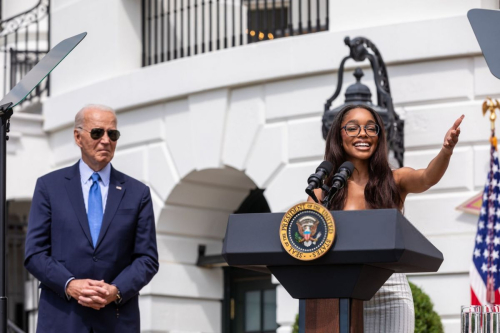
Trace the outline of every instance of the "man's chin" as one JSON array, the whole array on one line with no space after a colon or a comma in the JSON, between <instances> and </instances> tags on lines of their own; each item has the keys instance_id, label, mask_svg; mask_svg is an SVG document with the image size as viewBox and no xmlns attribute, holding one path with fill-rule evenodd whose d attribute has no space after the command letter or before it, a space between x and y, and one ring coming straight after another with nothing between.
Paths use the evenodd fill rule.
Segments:
<instances>
[{"instance_id":1,"label":"man's chin","mask_svg":"<svg viewBox=\"0 0 500 333\"><path fill-rule=\"evenodd\" d=\"M113 154L109 153L101 153L96 156L96 160L100 162L108 162L108 163L112 160L113 156Z\"/></svg>"},{"instance_id":2,"label":"man's chin","mask_svg":"<svg viewBox=\"0 0 500 333\"><path fill-rule=\"evenodd\" d=\"M96 162L101 165L106 165L111 162L113 156L98 156L100 157L96 158Z\"/></svg>"}]
</instances>

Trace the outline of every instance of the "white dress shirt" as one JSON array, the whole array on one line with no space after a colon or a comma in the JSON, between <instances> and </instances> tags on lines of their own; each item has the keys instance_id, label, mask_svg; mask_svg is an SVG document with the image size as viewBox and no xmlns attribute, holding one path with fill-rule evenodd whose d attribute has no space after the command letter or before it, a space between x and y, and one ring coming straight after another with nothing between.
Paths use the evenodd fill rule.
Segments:
<instances>
[{"instance_id":1,"label":"white dress shirt","mask_svg":"<svg viewBox=\"0 0 500 333\"><path fill-rule=\"evenodd\" d=\"M90 168L82 159L80 159L79 168L81 179L82 190L85 204L86 212L88 212L88 202L89 192L93 182L91 178L92 175L95 171ZM100 176L99 184L102 197L103 211L103 215L105 210L106 205L109 186L110 179L111 165L109 162L104 168L97 172Z\"/></svg>"}]
</instances>

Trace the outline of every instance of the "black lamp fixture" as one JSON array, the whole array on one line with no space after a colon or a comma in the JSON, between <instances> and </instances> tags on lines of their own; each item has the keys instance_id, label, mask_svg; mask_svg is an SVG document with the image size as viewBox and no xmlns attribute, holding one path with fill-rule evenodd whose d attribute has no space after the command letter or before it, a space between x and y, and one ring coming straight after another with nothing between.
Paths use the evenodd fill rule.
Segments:
<instances>
[{"instance_id":1,"label":"black lamp fixture","mask_svg":"<svg viewBox=\"0 0 500 333\"><path fill-rule=\"evenodd\" d=\"M394 153L394 158L398 161L399 167L403 167L404 151L404 122L394 110L390 89L387 71L385 64L380 53L374 44L369 40L363 37L359 37L351 39L347 36L344 40L345 44L350 48L350 54L344 58L341 62L338 73L338 81L336 89L332 97L327 100L322 121L322 129L324 140L330 128L337 113L344 107L351 104L358 105L365 105L375 110L382 118L387 135L388 149ZM371 98L372 94L367 86L361 83L361 79L364 74L358 66L354 73L357 82L347 88L345 95L345 103L338 107L330 110L331 104L339 95L342 87L344 67L345 63L348 59L352 59L357 62L361 62L367 59L369 60L374 74L374 78L377 91L377 104L373 104Z\"/></svg>"}]
</instances>

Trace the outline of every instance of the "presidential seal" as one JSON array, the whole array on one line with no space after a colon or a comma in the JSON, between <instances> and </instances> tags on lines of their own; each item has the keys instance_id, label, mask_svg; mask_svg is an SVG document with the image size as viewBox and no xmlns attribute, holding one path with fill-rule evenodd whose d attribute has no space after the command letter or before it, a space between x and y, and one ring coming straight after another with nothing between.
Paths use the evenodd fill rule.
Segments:
<instances>
[{"instance_id":1,"label":"presidential seal","mask_svg":"<svg viewBox=\"0 0 500 333\"><path fill-rule=\"evenodd\" d=\"M330 212L324 207L316 203L305 202L295 205L285 213L280 225L280 239L283 246L288 253L295 258L306 261L317 259L326 253L332 245L335 235L335 227L334 220Z\"/></svg>"}]
</instances>

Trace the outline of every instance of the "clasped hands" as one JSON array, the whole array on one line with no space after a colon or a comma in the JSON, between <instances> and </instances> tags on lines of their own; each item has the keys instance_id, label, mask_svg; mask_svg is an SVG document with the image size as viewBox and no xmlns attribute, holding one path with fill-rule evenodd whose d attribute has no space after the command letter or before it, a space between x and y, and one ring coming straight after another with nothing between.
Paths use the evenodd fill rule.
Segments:
<instances>
[{"instance_id":1,"label":"clasped hands","mask_svg":"<svg viewBox=\"0 0 500 333\"><path fill-rule=\"evenodd\" d=\"M67 294L77 300L79 304L98 310L104 307L108 304L118 299L117 298L118 289L113 285L106 283L102 280L100 281L89 279L74 279L69 282L66 290Z\"/></svg>"}]
</instances>

